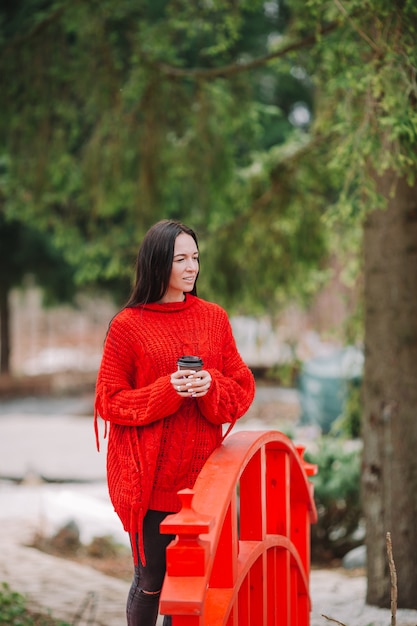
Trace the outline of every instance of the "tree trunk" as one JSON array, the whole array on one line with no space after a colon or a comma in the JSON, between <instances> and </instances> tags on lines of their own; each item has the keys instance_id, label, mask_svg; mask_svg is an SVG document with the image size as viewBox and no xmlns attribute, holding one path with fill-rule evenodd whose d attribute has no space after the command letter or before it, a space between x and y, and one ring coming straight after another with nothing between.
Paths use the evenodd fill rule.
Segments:
<instances>
[{"instance_id":1,"label":"tree trunk","mask_svg":"<svg viewBox=\"0 0 417 626\"><path fill-rule=\"evenodd\" d=\"M0 374L6 374L10 373L10 312L8 295L9 297L9 290L0 287Z\"/></svg>"},{"instance_id":2,"label":"tree trunk","mask_svg":"<svg viewBox=\"0 0 417 626\"><path fill-rule=\"evenodd\" d=\"M376 178L378 192L388 199L387 209L370 212L364 231L365 314L365 349L363 437L364 444L362 482L363 505L366 522L368 573L367 603L381 607L390 606L390 577L386 549L386 532L391 532L394 558L398 580L398 607L417 609L417 569L416 565L417 545L417 186L409 187L405 180L397 178L393 172L386 172L382 178Z\"/></svg>"}]
</instances>

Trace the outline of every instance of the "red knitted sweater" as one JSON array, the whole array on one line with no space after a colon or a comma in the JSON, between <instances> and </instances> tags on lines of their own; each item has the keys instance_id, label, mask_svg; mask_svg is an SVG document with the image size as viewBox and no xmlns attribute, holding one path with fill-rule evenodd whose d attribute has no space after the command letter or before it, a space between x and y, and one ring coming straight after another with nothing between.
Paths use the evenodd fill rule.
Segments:
<instances>
[{"instance_id":1,"label":"red knitted sweater","mask_svg":"<svg viewBox=\"0 0 417 626\"><path fill-rule=\"evenodd\" d=\"M184 302L158 304L154 303L122 310L113 320L107 336L96 385L95 424L97 437L97 415L110 423L107 457L107 476L110 497L126 531L139 534L139 546L142 560L144 560L142 545L142 522L147 509L175 512L181 507L177 492L184 488L192 488L200 470L209 456L222 440L222 423L233 423L246 412L253 400L255 387L252 374L239 355L226 312L217 305L188 294ZM199 355L213 378L210 388L203 398L180 398L170 383L170 374L176 370L176 359L185 354Z\"/></svg>"}]
</instances>

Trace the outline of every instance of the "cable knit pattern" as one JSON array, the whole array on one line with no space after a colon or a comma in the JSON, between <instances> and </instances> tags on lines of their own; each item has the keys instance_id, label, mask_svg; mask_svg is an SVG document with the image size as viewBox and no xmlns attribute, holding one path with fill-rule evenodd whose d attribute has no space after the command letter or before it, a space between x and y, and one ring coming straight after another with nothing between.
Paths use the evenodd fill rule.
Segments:
<instances>
[{"instance_id":1,"label":"cable knit pattern","mask_svg":"<svg viewBox=\"0 0 417 626\"><path fill-rule=\"evenodd\" d=\"M113 505L125 528L132 536L139 532L139 547L142 561L144 559L142 544L142 521L148 509L176 512L180 507L177 490L192 487L205 461L222 440L222 423L229 423L231 427L248 409L253 399L255 387L252 374L238 353L226 312L219 306L188 294L184 302L143 305L122 310L113 320L107 336L96 386L95 417L96 435L98 415L110 425L107 459L107 469L109 492ZM176 368L176 359L185 354L193 354L202 357L205 369L211 373L212 381L209 391L203 398L181 398L170 384L170 375Z\"/></svg>"}]
</instances>

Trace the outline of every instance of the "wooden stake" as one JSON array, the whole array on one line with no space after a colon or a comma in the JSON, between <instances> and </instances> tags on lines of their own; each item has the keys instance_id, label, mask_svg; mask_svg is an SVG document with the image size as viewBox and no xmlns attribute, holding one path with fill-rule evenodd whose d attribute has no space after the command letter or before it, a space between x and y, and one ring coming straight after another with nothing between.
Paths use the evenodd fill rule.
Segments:
<instances>
[{"instance_id":1,"label":"wooden stake","mask_svg":"<svg viewBox=\"0 0 417 626\"><path fill-rule=\"evenodd\" d=\"M397 578L396 569L393 557L392 545L391 538L391 533L387 531L386 536L387 553L390 571L391 585L391 626L396 626L397 600Z\"/></svg>"}]
</instances>

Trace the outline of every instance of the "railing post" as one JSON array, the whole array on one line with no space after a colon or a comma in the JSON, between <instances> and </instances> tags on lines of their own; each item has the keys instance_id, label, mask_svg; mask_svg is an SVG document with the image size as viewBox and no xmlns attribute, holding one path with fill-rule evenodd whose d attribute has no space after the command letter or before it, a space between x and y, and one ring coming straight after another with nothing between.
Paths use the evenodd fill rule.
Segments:
<instances>
[{"instance_id":1,"label":"railing post","mask_svg":"<svg viewBox=\"0 0 417 626\"><path fill-rule=\"evenodd\" d=\"M300 498L294 498L291 504L291 537L301 557L306 572L309 577L310 571L311 552L310 541L311 535L310 528L311 524L310 519L310 513L306 499L300 493ZM316 474L318 470L317 465L308 463L303 457L305 449L304 446L298 445L296 448L299 455L301 457L303 468L307 476L312 476ZM314 488L311 482L309 486L312 498Z\"/></svg>"},{"instance_id":2,"label":"railing post","mask_svg":"<svg viewBox=\"0 0 417 626\"><path fill-rule=\"evenodd\" d=\"M200 539L199 534L208 534L214 523L214 517L198 513L192 508L192 500L195 492L190 489L184 489L178 493L182 503L182 507L179 513L167 516L160 526L161 533L177 535L176 539L169 545L166 551L167 575L164 582L164 591L171 601L161 600L161 612L172 616L172 626L203 626L202 616L206 591L205 576L210 550L210 542Z\"/></svg>"},{"instance_id":3,"label":"railing post","mask_svg":"<svg viewBox=\"0 0 417 626\"><path fill-rule=\"evenodd\" d=\"M272 622L278 626L290 626L291 606L291 593L292 589L290 583L290 573L291 569L290 554L286 549L276 549L276 576L275 580L277 597L277 608L276 621Z\"/></svg>"},{"instance_id":4,"label":"railing post","mask_svg":"<svg viewBox=\"0 0 417 626\"><path fill-rule=\"evenodd\" d=\"M265 482L264 478L266 473L265 456L265 450L262 446L251 459L242 473L240 480L240 531L239 535L241 540L263 540L266 532L265 499Z\"/></svg>"},{"instance_id":5,"label":"railing post","mask_svg":"<svg viewBox=\"0 0 417 626\"><path fill-rule=\"evenodd\" d=\"M231 500L227 510L220 534L217 550L214 558L213 567L210 580L210 586L217 588L231 588L235 585L237 570L238 546L236 495L235 493Z\"/></svg>"},{"instance_id":6,"label":"railing post","mask_svg":"<svg viewBox=\"0 0 417 626\"><path fill-rule=\"evenodd\" d=\"M267 533L272 534L277 534L289 537L290 533L290 459L288 451L268 448L266 450L267 463L266 466L266 501Z\"/></svg>"}]
</instances>

